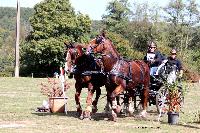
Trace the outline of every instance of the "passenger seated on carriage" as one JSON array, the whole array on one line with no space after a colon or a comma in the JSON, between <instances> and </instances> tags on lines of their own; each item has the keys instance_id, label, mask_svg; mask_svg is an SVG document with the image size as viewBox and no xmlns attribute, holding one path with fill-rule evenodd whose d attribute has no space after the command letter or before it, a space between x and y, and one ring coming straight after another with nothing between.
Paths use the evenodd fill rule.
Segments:
<instances>
[{"instance_id":1,"label":"passenger seated on carriage","mask_svg":"<svg viewBox=\"0 0 200 133\"><path fill-rule=\"evenodd\" d=\"M177 58L177 53L176 49L172 49L170 53L170 57L169 55L165 61L163 61L163 62L158 68L155 74L156 75L158 75L159 71L163 65L164 66L167 62L169 66L174 66L175 65L177 69L177 70L179 73L179 78L182 78L183 74L183 69L181 61L178 59Z\"/></svg>"},{"instance_id":2,"label":"passenger seated on carriage","mask_svg":"<svg viewBox=\"0 0 200 133\"><path fill-rule=\"evenodd\" d=\"M148 43L148 49L147 53L144 58L144 61L148 63L150 67L150 75L153 76L155 75L153 74L155 74L157 70L159 65L162 63L163 57L159 51L157 50L157 46L155 42L151 41L149 42Z\"/></svg>"}]
</instances>

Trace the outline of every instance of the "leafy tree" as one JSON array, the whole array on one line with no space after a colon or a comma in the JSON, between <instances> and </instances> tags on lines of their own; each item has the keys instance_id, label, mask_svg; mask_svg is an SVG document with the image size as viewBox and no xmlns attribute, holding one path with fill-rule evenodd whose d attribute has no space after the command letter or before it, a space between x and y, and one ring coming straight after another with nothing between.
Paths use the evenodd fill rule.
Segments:
<instances>
[{"instance_id":1,"label":"leafy tree","mask_svg":"<svg viewBox=\"0 0 200 133\"><path fill-rule=\"evenodd\" d=\"M142 3L140 4L134 3L132 9L131 7L132 12L131 19L133 21L129 22L129 23L127 27L128 30L126 30L124 36L129 40L132 45L132 48L134 48L140 51L144 51L144 49L146 49L148 40L158 40L161 38L160 36L162 32L160 32L161 28L158 26L162 26L161 25L159 21L159 12L158 12L160 8L156 6L155 6L152 8L151 9L147 3Z\"/></svg>"},{"instance_id":2,"label":"leafy tree","mask_svg":"<svg viewBox=\"0 0 200 133\"><path fill-rule=\"evenodd\" d=\"M129 8L130 6L128 2L128 0L115 0L111 2L110 2L107 7L106 12L107 10L107 14L103 15L103 21L106 26L107 26L106 29L110 30L110 31L118 33L123 34L124 31L126 30L129 19L129 17L131 13Z\"/></svg>"},{"instance_id":3,"label":"leafy tree","mask_svg":"<svg viewBox=\"0 0 200 133\"><path fill-rule=\"evenodd\" d=\"M182 1L184 0L171 0L168 6L164 8L164 11L168 14L166 17L168 22L170 22L169 29L168 40L169 38L169 46L171 47L175 47L179 48L181 52L184 50L185 50L189 47L187 46L191 46L192 41L194 37L193 35L194 31L194 26L199 23L199 14L198 5L195 0L188 0L187 4Z\"/></svg>"},{"instance_id":4,"label":"leafy tree","mask_svg":"<svg viewBox=\"0 0 200 133\"><path fill-rule=\"evenodd\" d=\"M121 55L126 58L129 59L143 59L143 55L141 51L140 53L138 50L131 48L131 46L129 40L128 40L121 35L113 32L107 32L107 37L109 37L110 38L117 49L118 52L119 50L120 55Z\"/></svg>"},{"instance_id":5,"label":"leafy tree","mask_svg":"<svg viewBox=\"0 0 200 133\"><path fill-rule=\"evenodd\" d=\"M27 41L22 48L22 58L23 64L27 66L27 67L38 68L38 73L40 70L47 73L49 72L53 73L50 70L61 65L64 59L63 54L64 56L64 48L63 41L72 41L83 42L87 41L88 35L90 28L91 22L88 16L85 16L80 13L76 14L69 1L70 0L45 0L34 7L34 15L30 18L30 22L33 29L30 34L26 39ZM47 68L42 70L41 68Z\"/></svg>"}]
</instances>

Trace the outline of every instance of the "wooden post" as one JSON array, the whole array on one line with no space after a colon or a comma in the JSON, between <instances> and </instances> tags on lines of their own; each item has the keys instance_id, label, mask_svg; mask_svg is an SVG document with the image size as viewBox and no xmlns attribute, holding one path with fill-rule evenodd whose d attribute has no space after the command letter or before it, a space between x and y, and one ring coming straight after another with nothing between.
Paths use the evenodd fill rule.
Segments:
<instances>
[{"instance_id":1,"label":"wooden post","mask_svg":"<svg viewBox=\"0 0 200 133\"><path fill-rule=\"evenodd\" d=\"M15 53L15 77L19 77L19 46L20 32L20 0L17 0L17 9L16 24L16 38Z\"/></svg>"}]
</instances>

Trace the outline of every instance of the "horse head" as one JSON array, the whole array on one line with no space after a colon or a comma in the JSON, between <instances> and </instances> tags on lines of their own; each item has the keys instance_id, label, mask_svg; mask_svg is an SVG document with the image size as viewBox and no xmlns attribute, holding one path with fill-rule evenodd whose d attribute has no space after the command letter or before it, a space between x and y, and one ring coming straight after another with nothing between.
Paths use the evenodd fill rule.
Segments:
<instances>
[{"instance_id":1,"label":"horse head","mask_svg":"<svg viewBox=\"0 0 200 133\"><path fill-rule=\"evenodd\" d=\"M70 75L69 78L72 78L72 76L75 71L76 66L76 62L77 58L83 55L84 54L83 50L83 46L80 44L74 44L70 43L69 45L66 45L67 50L66 51L66 56L65 60L66 58L65 68L65 72L69 74Z\"/></svg>"},{"instance_id":2,"label":"horse head","mask_svg":"<svg viewBox=\"0 0 200 133\"><path fill-rule=\"evenodd\" d=\"M169 84L172 84L176 82L177 76L177 66L176 65L172 65L167 62L166 61L165 66L164 64L160 70L159 74L161 78Z\"/></svg>"},{"instance_id":3,"label":"horse head","mask_svg":"<svg viewBox=\"0 0 200 133\"><path fill-rule=\"evenodd\" d=\"M86 53L95 53L93 54L99 53L103 55L111 55L117 57L119 57L119 54L116 49L111 40L104 37L105 36L99 35L101 36L98 36L94 39L89 42L89 46L88 46L86 51L88 52Z\"/></svg>"}]
</instances>

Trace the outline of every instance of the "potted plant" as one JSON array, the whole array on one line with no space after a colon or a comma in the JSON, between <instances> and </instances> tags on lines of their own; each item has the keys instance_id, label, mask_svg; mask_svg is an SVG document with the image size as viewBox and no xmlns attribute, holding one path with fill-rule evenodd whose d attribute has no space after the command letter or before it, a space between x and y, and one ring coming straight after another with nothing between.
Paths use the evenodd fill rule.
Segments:
<instances>
[{"instance_id":1,"label":"potted plant","mask_svg":"<svg viewBox=\"0 0 200 133\"><path fill-rule=\"evenodd\" d=\"M168 93L167 97L168 105L169 109L168 107L168 123L171 124L176 124L178 123L179 113L181 109L183 102L183 92L182 87L178 86L178 83L177 82L169 85L168 86Z\"/></svg>"},{"instance_id":2,"label":"potted plant","mask_svg":"<svg viewBox=\"0 0 200 133\"><path fill-rule=\"evenodd\" d=\"M67 96L66 98L63 92L63 87L62 89L61 84L58 79L52 78L48 78L48 81L46 83L42 83L40 84L41 86L41 92L42 94L47 96L48 98L48 103L50 111L54 113L64 113L65 109L65 107ZM63 82L64 86L64 92L70 87L68 83L65 81Z\"/></svg>"}]
</instances>

